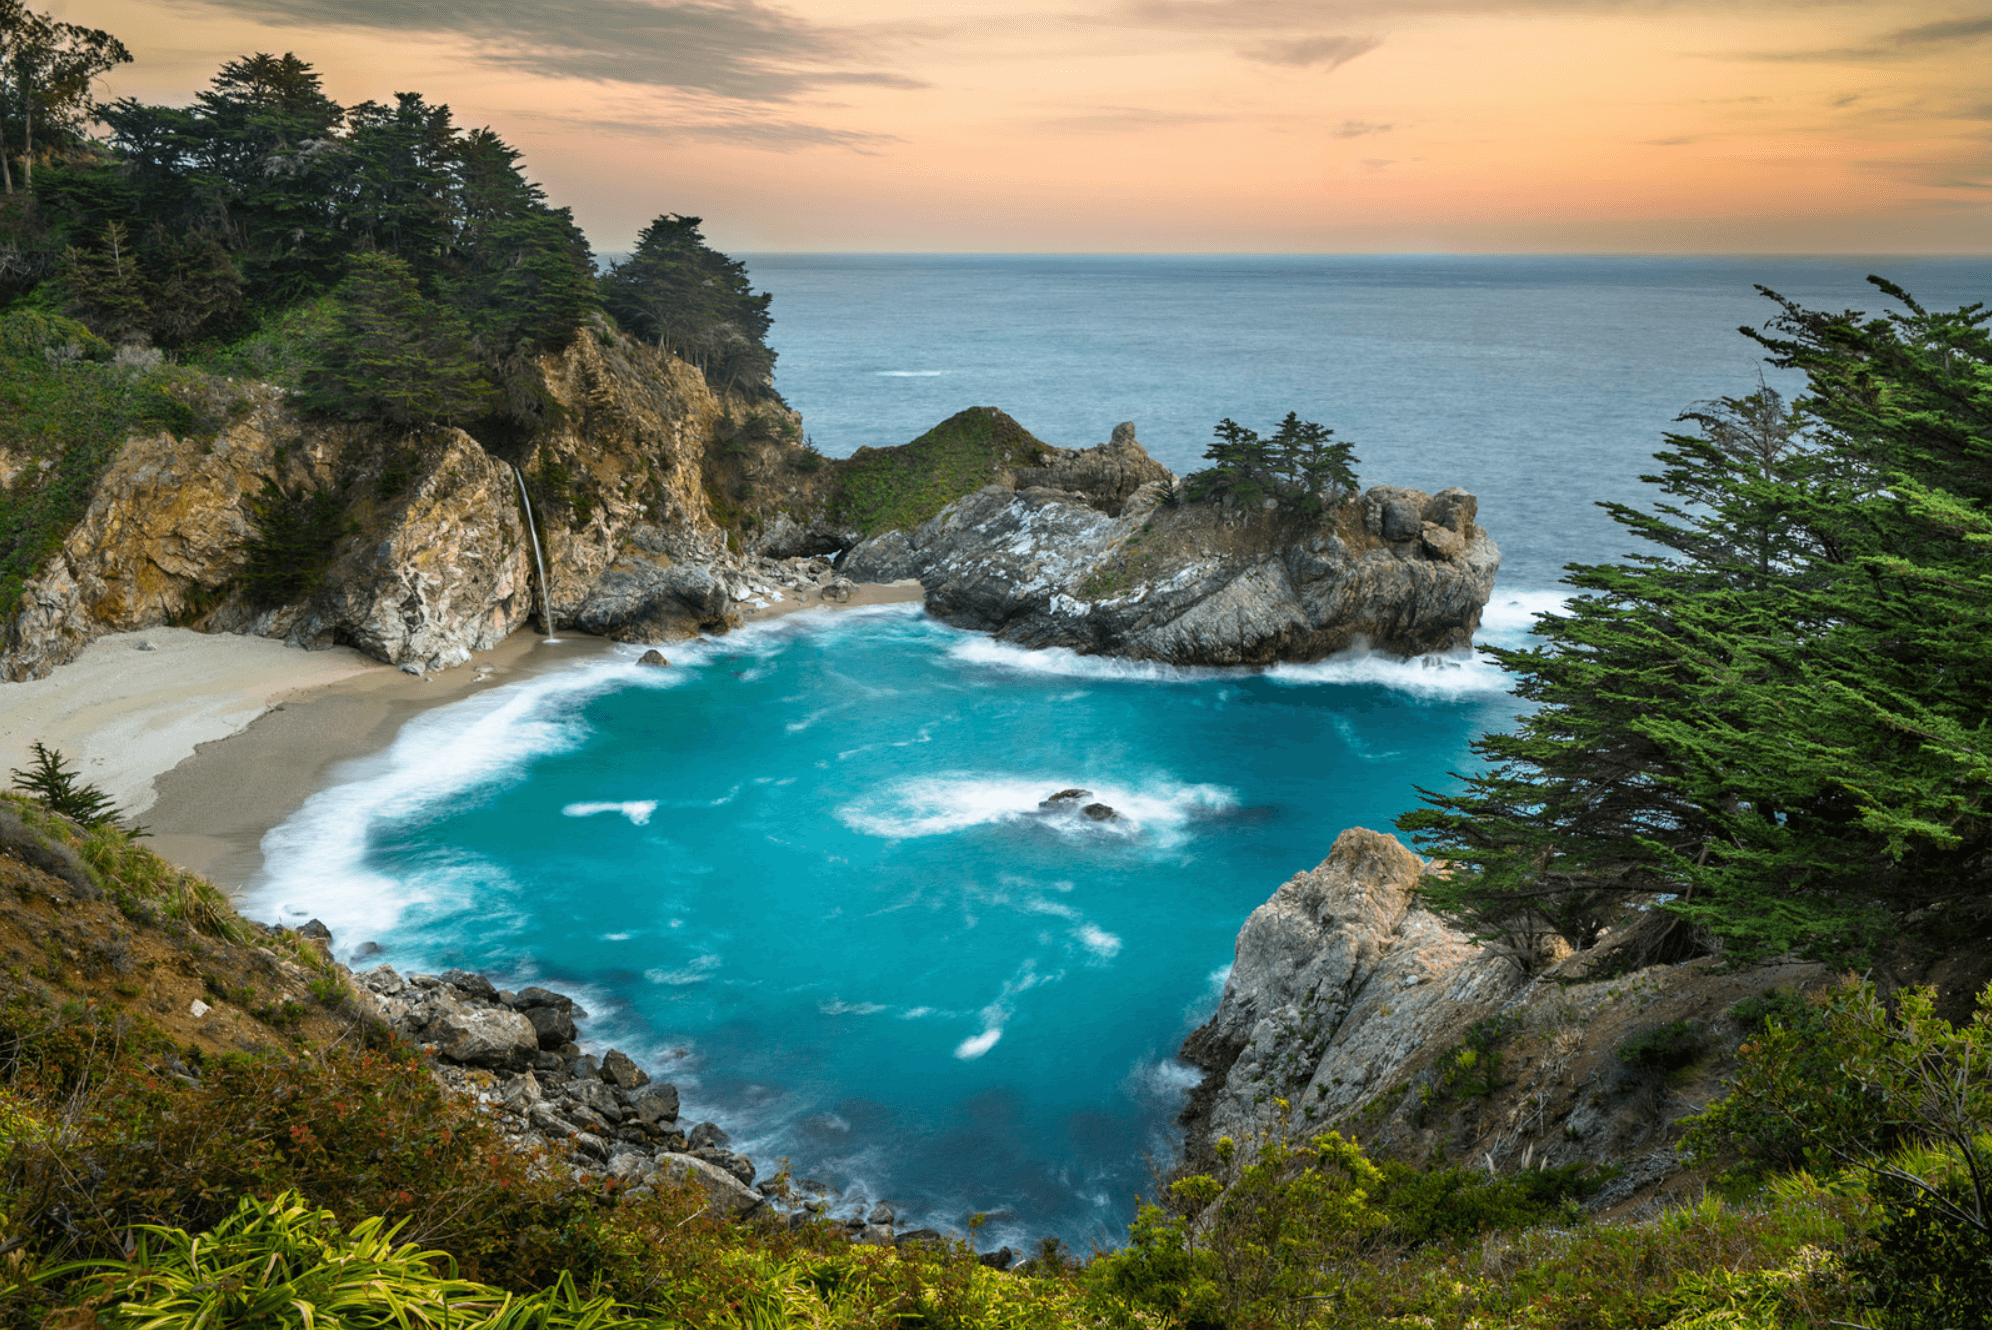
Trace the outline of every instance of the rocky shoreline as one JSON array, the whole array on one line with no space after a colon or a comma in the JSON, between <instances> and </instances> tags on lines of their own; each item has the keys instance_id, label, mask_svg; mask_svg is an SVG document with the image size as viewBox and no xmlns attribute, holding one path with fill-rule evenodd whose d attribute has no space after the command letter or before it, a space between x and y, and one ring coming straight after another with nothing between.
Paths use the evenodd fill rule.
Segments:
<instances>
[{"instance_id":1,"label":"rocky shoreline","mask_svg":"<svg viewBox=\"0 0 1992 1330\"><path fill-rule=\"evenodd\" d=\"M1477 627L1501 561L1498 547L1477 520L1477 499L1459 488L1431 494L1396 486L1376 486L1363 493L1265 501L1255 506L1183 500L1178 478L1150 458L1125 422L1108 444L1084 451L1050 450L1042 465L1015 469L911 530L886 530L854 546L838 565L845 576L869 582L917 578L926 589L930 614L1032 648L1050 647L1187 666L1259 665L1309 661L1361 646L1404 657L1466 649Z\"/></svg>"},{"instance_id":2,"label":"rocky shoreline","mask_svg":"<svg viewBox=\"0 0 1992 1330\"><path fill-rule=\"evenodd\" d=\"M620 1050L608 1049L598 1057L581 1051L576 1022L589 1014L569 996L540 987L503 991L481 974L460 970L403 976L386 963L350 976L355 993L377 1018L426 1054L441 1082L478 1105L515 1145L582 1179L609 1179L639 1197L662 1185L691 1182L705 1195L710 1206L739 1220L766 1216L793 1226L816 1220L839 1227L853 1243L887 1246L942 1242L945 1236L933 1228L898 1229L895 1208L887 1201L838 1192L819 1181L793 1179L784 1168L767 1177L754 1159L731 1149L728 1134L712 1121L683 1124L677 1088L654 1079ZM1017 1255L1005 1247L980 1255L984 1265L1007 1270ZM330 934L315 921L298 932L325 943Z\"/></svg>"}]
</instances>

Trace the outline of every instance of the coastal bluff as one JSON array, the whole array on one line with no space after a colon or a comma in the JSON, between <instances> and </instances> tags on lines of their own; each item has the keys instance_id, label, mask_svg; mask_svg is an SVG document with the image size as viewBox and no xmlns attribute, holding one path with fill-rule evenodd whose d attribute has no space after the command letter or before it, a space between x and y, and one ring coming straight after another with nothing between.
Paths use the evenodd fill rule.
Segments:
<instances>
[{"instance_id":1,"label":"coastal bluff","mask_svg":"<svg viewBox=\"0 0 1992 1330\"><path fill-rule=\"evenodd\" d=\"M1131 424L1122 424L1108 443L1088 450L1045 449L1030 465L1014 467L910 529L888 529L857 543L839 564L842 575L863 582L918 578L935 617L1032 648L1052 647L1179 665L1251 665L1308 661L1360 646L1406 657L1469 647L1500 566L1499 549L1477 519L1477 499L1459 488L1433 495L1389 484L1308 504L1271 499L1255 504L1185 500L1178 480L1140 447Z\"/></svg>"}]
</instances>

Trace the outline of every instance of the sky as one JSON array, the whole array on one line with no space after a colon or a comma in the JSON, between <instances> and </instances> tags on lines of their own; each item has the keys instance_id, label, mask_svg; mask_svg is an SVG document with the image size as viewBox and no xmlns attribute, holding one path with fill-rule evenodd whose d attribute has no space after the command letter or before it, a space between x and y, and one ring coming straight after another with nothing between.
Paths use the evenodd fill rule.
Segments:
<instances>
[{"instance_id":1,"label":"sky","mask_svg":"<svg viewBox=\"0 0 1992 1330\"><path fill-rule=\"evenodd\" d=\"M105 82L109 93L184 104L229 57L291 50L320 69L330 95L347 104L416 90L523 149L528 172L574 213L599 251L619 252L660 212L700 215L714 244L734 252L1418 252L1992 254L1992 8L1982 0L1504 0L961 0L947 4L891 0L140 0L41 0L37 7L120 36L137 58Z\"/></svg>"}]
</instances>

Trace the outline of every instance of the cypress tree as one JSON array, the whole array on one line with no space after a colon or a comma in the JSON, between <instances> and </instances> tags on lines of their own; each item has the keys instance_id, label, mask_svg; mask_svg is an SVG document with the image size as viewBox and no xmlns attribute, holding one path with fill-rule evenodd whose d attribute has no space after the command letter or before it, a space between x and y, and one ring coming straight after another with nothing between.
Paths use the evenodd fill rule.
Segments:
<instances>
[{"instance_id":1,"label":"cypress tree","mask_svg":"<svg viewBox=\"0 0 1992 1330\"><path fill-rule=\"evenodd\" d=\"M1655 512L1605 504L1616 520L1660 551L1613 565L1573 566L1566 580L1581 595L1538 623L1539 646L1495 653L1532 709L1510 734L1486 735L1474 747L1489 765L1455 794L1436 794L1398 823L1454 867L1427 885L1428 903L1489 935L1556 935L1587 946L1621 900L1653 893L1743 957L1790 951L1841 959L1862 955L1901 918L1987 889L1991 677L1984 645L1992 625L1992 350L1982 306L1932 315L1890 284L1873 280L1908 309L1882 317L1814 313L1774 295L1783 313L1760 335L1775 363L1805 371L1808 391L1789 409L1768 389L1685 415L1700 432L1670 436Z\"/></svg>"},{"instance_id":2,"label":"cypress tree","mask_svg":"<svg viewBox=\"0 0 1992 1330\"><path fill-rule=\"evenodd\" d=\"M337 287L335 327L318 351L316 364L304 377L305 402L310 408L351 418L374 418L401 425L473 419L498 404L493 388L471 347L466 327L455 312L423 297L406 262L381 254L360 254L352 262L350 275Z\"/></svg>"}]
</instances>

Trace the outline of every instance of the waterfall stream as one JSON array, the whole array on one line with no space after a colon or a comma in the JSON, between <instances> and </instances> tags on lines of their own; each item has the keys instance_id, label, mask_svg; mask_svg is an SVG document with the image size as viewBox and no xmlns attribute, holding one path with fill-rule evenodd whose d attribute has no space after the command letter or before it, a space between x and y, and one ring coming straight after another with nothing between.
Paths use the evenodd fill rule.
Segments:
<instances>
[{"instance_id":1,"label":"waterfall stream","mask_svg":"<svg viewBox=\"0 0 1992 1330\"><path fill-rule=\"evenodd\" d=\"M543 635L552 636L553 624L550 597L550 590L545 563L532 512L530 500L521 470L514 464L513 469L519 488L529 534L532 542L539 584Z\"/></svg>"}]
</instances>

